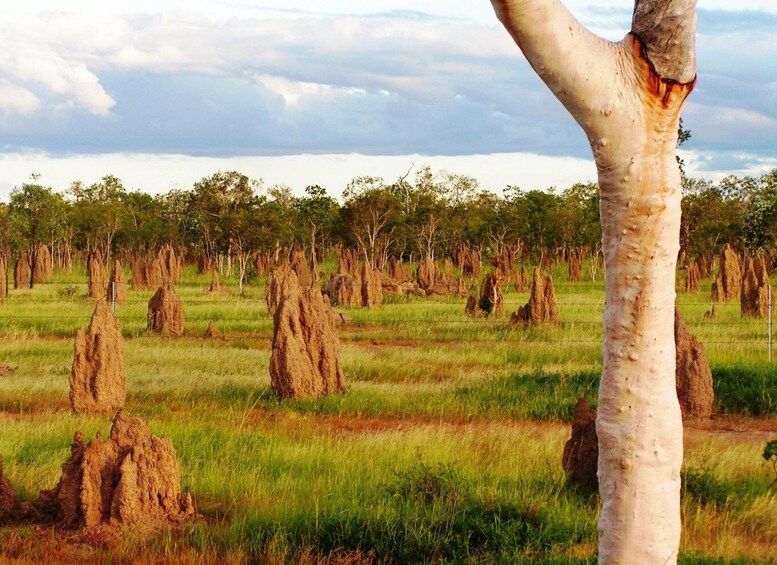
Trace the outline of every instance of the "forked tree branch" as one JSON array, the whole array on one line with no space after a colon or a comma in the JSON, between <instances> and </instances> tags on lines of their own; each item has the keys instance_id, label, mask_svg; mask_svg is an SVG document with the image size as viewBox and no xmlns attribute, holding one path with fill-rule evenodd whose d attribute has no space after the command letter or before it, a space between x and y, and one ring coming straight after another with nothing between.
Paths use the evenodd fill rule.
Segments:
<instances>
[{"instance_id":1,"label":"forked tree branch","mask_svg":"<svg viewBox=\"0 0 777 565\"><path fill-rule=\"evenodd\" d=\"M644 51L643 55L651 64L656 74L666 81L688 84L694 81L696 74L695 45L696 17L696 0L636 0L632 22L632 33L638 37L642 43Z\"/></svg>"}]
</instances>

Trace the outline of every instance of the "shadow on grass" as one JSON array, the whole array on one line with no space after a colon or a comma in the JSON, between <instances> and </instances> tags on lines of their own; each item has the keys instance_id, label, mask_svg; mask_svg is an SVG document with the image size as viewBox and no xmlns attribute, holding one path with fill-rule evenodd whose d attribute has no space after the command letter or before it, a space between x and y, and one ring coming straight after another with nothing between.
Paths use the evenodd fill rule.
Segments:
<instances>
[{"instance_id":1,"label":"shadow on grass","mask_svg":"<svg viewBox=\"0 0 777 565\"><path fill-rule=\"evenodd\" d=\"M462 387L455 392L458 399L469 404L480 412L487 414L495 413L518 418L528 418L540 420L555 420L567 422L571 420L573 408L578 398L584 396L591 405L596 405L600 373L592 371L569 374L538 372L531 374L517 374L494 379L472 386Z\"/></svg>"},{"instance_id":2,"label":"shadow on grass","mask_svg":"<svg viewBox=\"0 0 777 565\"><path fill-rule=\"evenodd\" d=\"M493 562L516 563L528 558L549 562L577 545L593 541L593 528L583 526L570 516L557 514L551 505L541 507L497 500L479 495L471 482L465 478L451 465L434 466L418 463L408 470L396 473L394 479L384 486L382 496L361 508L326 510L315 516L298 516L283 524L269 524L259 520L246 524L252 547L266 547L281 540L292 553L297 548L313 547L322 556L350 553L374 556L387 563L444 563Z\"/></svg>"}]
</instances>

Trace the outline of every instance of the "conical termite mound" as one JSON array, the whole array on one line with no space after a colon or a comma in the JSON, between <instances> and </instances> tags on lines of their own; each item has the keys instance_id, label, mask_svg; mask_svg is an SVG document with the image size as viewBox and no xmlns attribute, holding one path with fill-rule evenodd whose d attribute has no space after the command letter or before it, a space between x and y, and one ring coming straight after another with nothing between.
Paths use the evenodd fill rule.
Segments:
<instances>
[{"instance_id":1,"label":"conical termite mound","mask_svg":"<svg viewBox=\"0 0 777 565\"><path fill-rule=\"evenodd\" d=\"M208 327L204 333L204 337L208 339L213 339L220 340L224 339L224 336L220 330L218 329L213 320L209 320Z\"/></svg>"},{"instance_id":2,"label":"conical termite mound","mask_svg":"<svg viewBox=\"0 0 777 565\"><path fill-rule=\"evenodd\" d=\"M331 275L330 279L324 284L322 291L323 294L327 295L332 305L336 305L342 307L353 307L357 306L361 303L360 286L358 281L354 281L354 278L347 274L336 273Z\"/></svg>"},{"instance_id":3,"label":"conical termite mound","mask_svg":"<svg viewBox=\"0 0 777 565\"><path fill-rule=\"evenodd\" d=\"M524 266L521 266L520 270L517 270L515 274L515 285L514 285L516 292L525 292L528 290L529 286L527 274Z\"/></svg>"},{"instance_id":4,"label":"conical termite mound","mask_svg":"<svg viewBox=\"0 0 777 565\"><path fill-rule=\"evenodd\" d=\"M152 436L145 421L120 410L114 417L109 437L104 440L99 433L87 445L81 431L75 434L70 456L63 466L60 480L52 490L42 492L36 506L66 529L89 530L95 528L110 530L132 529L134 534L144 534L192 519L196 516L191 494L181 492L181 475L174 447L169 438Z\"/></svg>"},{"instance_id":5,"label":"conical termite mound","mask_svg":"<svg viewBox=\"0 0 777 565\"><path fill-rule=\"evenodd\" d=\"M383 301L383 294L381 278L381 273L370 264L364 263L361 269L361 303L363 307L370 308L376 308L381 306Z\"/></svg>"},{"instance_id":6,"label":"conical termite mound","mask_svg":"<svg viewBox=\"0 0 777 565\"><path fill-rule=\"evenodd\" d=\"M388 263L389 267L389 275L400 284L402 283L409 282L413 279L409 268L401 259L394 256L391 256Z\"/></svg>"},{"instance_id":7,"label":"conical termite mound","mask_svg":"<svg viewBox=\"0 0 777 565\"><path fill-rule=\"evenodd\" d=\"M163 336L179 336L183 335L185 319L182 304L171 285L162 285L148 302L147 325L147 329Z\"/></svg>"},{"instance_id":8,"label":"conical termite mound","mask_svg":"<svg viewBox=\"0 0 777 565\"><path fill-rule=\"evenodd\" d=\"M26 253L22 253L16 261L14 265L14 289L20 289L27 288L30 283L30 273L29 262Z\"/></svg>"},{"instance_id":9,"label":"conical termite mound","mask_svg":"<svg viewBox=\"0 0 777 565\"><path fill-rule=\"evenodd\" d=\"M273 316L274 328L270 366L271 387L279 399L298 398L313 398L344 391L344 378L340 361L340 349L335 316L328 302L322 295L317 285L304 289L300 287L296 274L287 265L274 271L268 279L266 296L269 309Z\"/></svg>"},{"instance_id":10,"label":"conical termite mound","mask_svg":"<svg viewBox=\"0 0 777 565\"><path fill-rule=\"evenodd\" d=\"M570 282L578 282L582 280L582 266L585 255L583 248L574 248L569 250L568 259L568 277Z\"/></svg>"},{"instance_id":11,"label":"conical termite mound","mask_svg":"<svg viewBox=\"0 0 777 565\"><path fill-rule=\"evenodd\" d=\"M699 341L687 328L679 311L675 307L675 318L674 325L676 352L676 384L677 394L681 409L684 418L709 418L712 414L714 398L713 382L711 370L703 345Z\"/></svg>"},{"instance_id":12,"label":"conical termite mound","mask_svg":"<svg viewBox=\"0 0 777 565\"><path fill-rule=\"evenodd\" d=\"M433 258L427 255L419 263L416 276L418 285L422 290L426 291L432 288L438 277L438 271L437 266Z\"/></svg>"},{"instance_id":13,"label":"conical termite mound","mask_svg":"<svg viewBox=\"0 0 777 565\"><path fill-rule=\"evenodd\" d=\"M87 260L88 280L88 292L90 298L100 298L106 295L107 280L106 271L100 253L96 251L90 252Z\"/></svg>"},{"instance_id":14,"label":"conical termite mound","mask_svg":"<svg viewBox=\"0 0 777 565\"><path fill-rule=\"evenodd\" d=\"M298 248L294 248L291 255L291 267L297 276L300 285L304 288L308 287L311 282L311 274L307 259L304 251Z\"/></svg>"},{"instance_id":15,"label":"conical termite mound","mask_svg":"<svg viewBox=\"0 0 777 565\"><path fill-rule=\"evenodd\" d=\"M158 265L160 279L157 283L161 284L174 284L179 282L180 278L180 265L179 260L172 245L166 243L159 251L156 264Z\"/></svg>"},{"instance_id":16,"label":"conical termite mound","mask_svg":"<svg viewBox=\"0 0 777 565\"><path fill-rule=\"evenodd\" d=\"M581 397L574 408L573 415L571 438L565 444L562 457L562 466L569 481L595 488L598 484L597 470L598 462L598 439L596 429L596 410L591 408L585 398Z\"/></svg>"},{"instance_id":17,"label":"conical termite mound","mask_svg":"<svg viewBox=\"0 0 777 565\"><path fill-rule=\"evenodd\" d=\"M69 382L70 389L69 396L73 413L113 413L124 405L126 394L126 378L123 340L119 323L114 317L106 302L100 298L96 304L87 332L79 328L76 333L73 360Z\"/></svg>"},{"instance_id":18,"label":"conical termite mound","mask_svg":"<svg viewBox=\"0 0 777 565\"><path fill-rule=\"evenodd\" d=\"M729 302L735 300L740 297L740 290L742 282L742 275L739 257L728 243L720 250L719 263L719 268L717 276L712 285L711 292L711 297L714 302Z\"/></svg>"},{"instance_id":19,"label":"conical termite mound","mask_svg":"<svg viewBox=\"0 0 777 565\"><path fill-rule=\"evenodd\" d=\"M688 264L686 268L685 288L686 292L699 292L700 288L701 274L698 266L696 262Z\"/></svg>"},{"instance_id":20,"label":"conical termite mound","mask_svg":"<svg viewBox=\"0 0 777 565\"><path fill-rule=\"evenodd\" d=\"M762 318L767 317L768 313L770 298L771 286L766 264L762 256L757 256L753 258L748 256L745 261L744 275L742 282L740 298L741 314L742 317Z\"/></svg>"},{"instance_id":21,"label":"conical termite mound","mask_svg":"<svg viewBox=\"0 0 777 565\"><path fill-rule=\"evenodd\" d=\"M527 325L557 324L560 320L555 294L552 276L542 274L539 268L534 268L529 301L511 316L510 324Z\"/></svg>"},{"instance_id":22,"label":"conical termite mound","mask_svg":"<svg viewBox=\"0 0 777 565\"><path fill-rule=\"evenodd\" d=\"M44 283L49 282L49 281L53 275L53 260L47 245L40 244L34 247L31 278L33 284Z\"/></svg>"},{"instance_id":23,"label":"conical termite mound","mask_svg":"<svg viewBox=\"0 0 777 565\"><path fill-rule=\"evenodd\" d=\"M106 290L106 298L109 303L115 301L118 305L126 302L128 294L127 282L121 265L118 259L116 259L113 264L113 268L111 274Z\"/></svg>"},{"instance_id":24,"label":"conical termite mound","mask_svg":"<svg viewBox=\"0 0 777 565\"><path fill-rule=\"evenodd\" d=\"M227 286L221 284L219 280L218 271L214 269L211 272L211 283L207 291L208 293L218 295L227 296L231 295L231 292Z\"/></svg>"}]
</instances>

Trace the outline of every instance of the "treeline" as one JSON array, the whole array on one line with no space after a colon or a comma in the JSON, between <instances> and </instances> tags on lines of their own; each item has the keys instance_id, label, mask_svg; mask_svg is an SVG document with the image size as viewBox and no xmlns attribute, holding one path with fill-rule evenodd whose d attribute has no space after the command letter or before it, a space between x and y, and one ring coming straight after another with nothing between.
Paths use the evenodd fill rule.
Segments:
<instances>
[{"instance_id":1,"label":"treeline","mask_svg":"<svg viewBox=\"0 0 777 565\"><path fill-rule=\"evenodd\" d=\"M120 179L109 175L89 187L77 181L63 194L32 181L14 189L7 204L0 204L0 249L6 266L25 256L32 267L31 253L45 246L54 265L67 270L90 253L99 253L107 265L112 257L151 257L167 244L184 252L189 259L238 273L241 282L258 255L276 258L293 247L305 250L312 262L336 246L356 249L359 258L383 269L391 256L408 259L452 257L461 244L478 251L482 257L496 257L507 253L538 265L574 251L591 257L600 254L599 189L595 183L577 183L563 190L527 191L508 185L500 196L480 188L476 179L423 167L411 178L410 172L390 183L376 177L355 177L345 189L340 203L319 186L307 186L303 196L295 197L287 186L262 187L262 183L237 172L218 172L195 183L190 190L175 190L156 196L125 188ZM726 242L739 250L771 250L777 246L777 169L758 177L726 177L717 183L689 178L685 183L681 237L682 253L689 258L712 257Z\"/></svg>"}]
</instances>

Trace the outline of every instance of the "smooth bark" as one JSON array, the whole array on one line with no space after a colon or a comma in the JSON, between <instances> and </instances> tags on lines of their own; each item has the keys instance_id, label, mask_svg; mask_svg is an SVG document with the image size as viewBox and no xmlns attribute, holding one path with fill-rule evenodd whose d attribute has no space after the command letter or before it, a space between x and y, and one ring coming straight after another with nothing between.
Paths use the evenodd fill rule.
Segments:
<instances>
[{"instance_id":1,"label":"smooth bark","mask_svg":"<svg viewBox=\"0 0 777 565\"><path fill-rule=\"evenodd\" d=\"M535 70L587 134L597 166L601 194L600 209L606 270L606 300L604 320L603 374L600 387L597 426L599 441L599 478L602 507L599 523L599 560L604 563L675 563L680 537L680 470L682 462L682 421L675 389L674 301L676 260L679 249L681 179L675 155L680 110L695 81L695 0L636 0L632 30L621 42L608 42L587 31L558 0L492 0L496 13Z\"/></svg>"}]
</instances>

